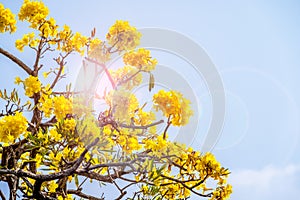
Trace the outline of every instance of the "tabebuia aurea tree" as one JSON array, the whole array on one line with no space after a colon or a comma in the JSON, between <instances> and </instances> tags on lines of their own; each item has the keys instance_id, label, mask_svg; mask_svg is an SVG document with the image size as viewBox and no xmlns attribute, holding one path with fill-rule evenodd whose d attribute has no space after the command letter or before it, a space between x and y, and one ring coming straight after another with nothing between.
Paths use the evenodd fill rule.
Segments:
<instances>
[{"instance_id":1,"label":"tabebuia aurea tree","mask_svg":"<svg viewBox=\"0 0 300 200\"><path fill-rule=\"evenodd\" d=\"M89 199L93 200L110 199L185 199L192 197L215 200L228 199L232 191L231 185L227 184L226 180L230 172L219 163L211 153L207 152L202 153L182 144L168 140L169 126L185 126L192 115L191 102L176 90L159 90L153 95L150 108L131 91L142 83L143 78L150 77L149 90L155 87L153 73L158 61L151 57L149 49L137 48L142 35L126 21L119 20L111 26L104 40L97 39L94 28L89 36L74 32L67 25L59 26L54 19L49 16L49 10L42 1L25 0L16 16L0 2L0 33L5 34L15 33L17 20L28 24L31 32L24 34L22 38L15 41L15 47L20 51L33 51L35 55L29 65L0 46L1 55L10 59L12 64L24 70L22 76L15 76L15 89L9 91L4 88L0 90L1 105L0 122L0 182L7 184L6 188L0 188L0 198L5 199L35 199L42 200L59 199ZM65 91L57 90L59 81L67 75L64 71L67 61L71 54L80 54L85 63L89 62L101 69L109 81L111 87L100 96L93 91L86 90L74 92L69 86ZM108 69L107 64L114 54L122 55L123 67L116 69ZM105 104L102 111L95 112L91 100L97 98ZM101 195L87 193L86 188L90 181ZM161 112L162 119L157 119L154 111ZM163 131L158 131L157 125L164 126ZM53 57L52 63L44 58ZM1 66L2 71L7 66ZM9 197L5 195L8 189Z\"/></svg>"}]
</instances>

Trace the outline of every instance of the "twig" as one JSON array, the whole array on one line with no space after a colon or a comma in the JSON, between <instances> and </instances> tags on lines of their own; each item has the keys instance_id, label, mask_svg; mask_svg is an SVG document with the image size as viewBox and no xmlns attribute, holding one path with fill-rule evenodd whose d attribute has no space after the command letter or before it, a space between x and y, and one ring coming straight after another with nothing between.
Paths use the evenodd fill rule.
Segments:
<instances>
[{"instance_id":1,"label":"twig","mask_svg":"<svg viewBox=\"0 0 300 200\"><path fill-rule=\"evenodd\" d=\"M163 138L165 141L166 139L166 137L167 131L170 126L172 122L170 121L171 115L169 115L166 128L164 129Z\"/></svg>"}]
</instances>

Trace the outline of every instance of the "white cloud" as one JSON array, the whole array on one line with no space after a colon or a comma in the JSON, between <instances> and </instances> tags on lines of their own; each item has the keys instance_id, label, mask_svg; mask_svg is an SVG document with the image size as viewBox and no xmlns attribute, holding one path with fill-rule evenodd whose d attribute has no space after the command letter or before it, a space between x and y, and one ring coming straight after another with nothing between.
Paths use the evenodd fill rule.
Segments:
<instances>
[{"instance_id":1,"label":"white cloud","mask_svg":"<svg viewBox=\"0 0 300 200\"><path fill-rule=\"evenodd\" d=\"M231 199L234 200L251 200L266 200L270 199L274 200L289 199L298 199L298 190L300 186L300 165L288 165L284 167L267 166L259 170L246 169L240 170L234 170L231 175L228 181L233 185L234 192Z\"/></svg>"}]
</instances>

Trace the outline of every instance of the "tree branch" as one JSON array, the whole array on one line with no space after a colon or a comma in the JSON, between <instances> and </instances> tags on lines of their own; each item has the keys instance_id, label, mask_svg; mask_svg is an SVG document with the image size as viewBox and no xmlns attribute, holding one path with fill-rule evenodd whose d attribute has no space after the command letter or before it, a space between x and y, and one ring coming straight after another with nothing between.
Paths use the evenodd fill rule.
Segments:
<instances>
[{"instance_id":1,"label":"tree branch","mask_svg":"<svg viewBox=\"0 0 300 200\"><path fill-rule=\"evenodd\" d=\"M95 64L101 67L102 67L106 74L114 90L116 87L116 85L112 77L105 64L100 63L95 60L91 59L87 57L85 57L86 60Z\"/></svg>"},{"instance_id":2,"label":"tree branch","mask_svg":"<svg viewBox=\"0 0 300 200\"><path fill-rule=\"evenodd\" d=\"M164 120L160 120L160 121L155 122L147 125L141 126L128 125L124 124L119 124L120 127L125 128L140 129L148 129L150 127L161 124L162 123L164 123Z\"/></svg>"},{"instance_id":3,"label":"tree branch","mask_svg":"<svg viewBox=\"0 0 300 200\"><path fill-rule=\"evenodd\" d=\"M19 177L23 177L22 176L31 178L36 180L45 181L49 181L62 178L70 175L75 171L77 170L84 158L86 153L88 152L90 148L97 144L99 140L99 138L97 138L89 145L88 145L74 164L73 166L67 169L56 173L50 174L35 174L28 171L20 170L22 169L17 170L5 169L0 169L0 175L5 174L11 174L15 175Z\"/></svg>"},{"instance_id":4,"label":"tree branch","mask_svg":"<svg viewBox=\"0 0 300 200\"><path fill-rule=\"evenodd\" d=\"M66 191L68 192L66 193L70 194L74 194L80 197L91 200L104 200L104 198L99 198L89 195L85 194L79 190L73 190L71 189Z\"/></svg>"},{"instance_id":5,"label":"tree branch","mask_svg":"<svg viewBox=\"0 0 300 200\"><path fill-rule=\"evenodd\" d=\"M18 65L25 71L27 72L27 74L31 75L33 72L28 66L19 59L7 51L6 51L0 47L0 53L2 54L11 60Z\"/></svg>"},{"instance_id":6,"label":"tree branch","mask_svg":"<svg viewBox=\"0 0 300 200\"><path fill-rule=\"evenodd\" d=\"M1 189L0 192L0 196L2 200L6 200L6 198L3 193Z\"/></svg>"}]
</instances>

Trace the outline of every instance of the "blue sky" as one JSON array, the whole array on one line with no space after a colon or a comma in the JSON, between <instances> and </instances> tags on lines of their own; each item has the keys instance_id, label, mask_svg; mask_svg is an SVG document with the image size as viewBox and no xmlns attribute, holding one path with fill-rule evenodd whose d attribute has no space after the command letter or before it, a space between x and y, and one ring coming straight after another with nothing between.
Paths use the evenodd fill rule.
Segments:
<instances>
[{"instance_id":1,"label":"blue sky","mask_svg":"<svg viewBox=\"0 0 300 200\"><path fill-rule=\"evenodd\" d=\"M161 1L157 0L147 1L69 1L48 0L44 1L51 11L50 15L56 19L58 24L67 24L75 31L88 35L93 27L97 27L98 37L103 37L110 26L118 19L128 20L131 24L139 28L148 27L155 27L173 30L182 33L196 42L206 51L218 70L223 81L226 97L226 115L222 136L213 151L224 166L230 168L232 172L230 180L234 187L233 200L297 199L297 190L300 186L300 158L298 154L300 147L299 141L300 97L299 87L300 83L300 62L298 56L300 49L300 3L296 1L215 1ZM15 67L6 59L0 56L1 67L7 72L0 74L0 88L11 87L12 79L20 70ZM22 32L11 35L0 35L0 46L14 52L28 62L32 59L29 54L19 54L13 48L13 41L21 36ZM15 1L1 1L5 6L11 8L14 12L18 11L20 4ZM80 59L76 58L69 63L76 69L80 66ZM198 141L196 137L192 145L197 149ZM202 103L205 112L205 97ZM169 65L175 65L174 61L170 61ZM202 126L207 126L205 119ZM74 70L70 70L71 75Z\"/></svg>"}]
</instances>

